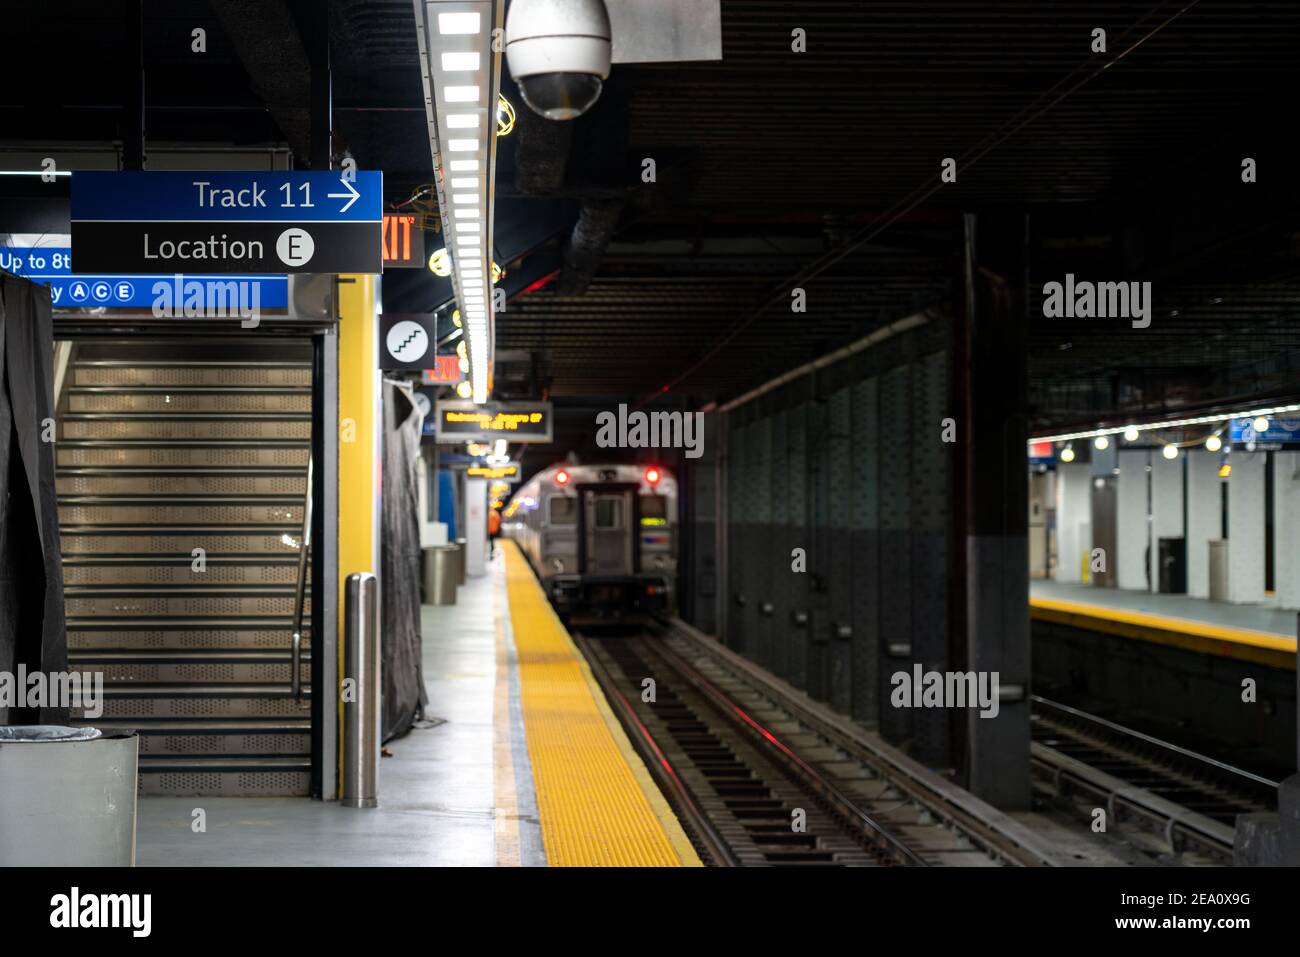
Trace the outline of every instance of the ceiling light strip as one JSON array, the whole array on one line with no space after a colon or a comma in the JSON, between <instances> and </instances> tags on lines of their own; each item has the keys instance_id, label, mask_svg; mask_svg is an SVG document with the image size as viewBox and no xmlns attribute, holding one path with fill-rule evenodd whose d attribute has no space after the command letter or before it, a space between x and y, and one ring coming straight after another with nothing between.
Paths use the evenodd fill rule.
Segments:
<instances>
[{"instance_id":1,"label":"ceiling light strip","mask_svg":"<svg viewBox=\"0 0 1300 957\"><path fill-rule=\"evenodd\" d=\"M1031 437L1028 443L1058 442L1069 441L1121 434L1131 428L1139 432L1153 431L1180 427L1227 422L1234 419L1251 419L1300 412L1300 404L1292 404L1258 409L1247 411L1206 415L1188 418L1140 424L1130 424L1084 431Z\"/></svg>"},{"instance_id":2,"label":"ceiling light strip","mask_svg":"<svg viewBox=\"0 0 1300 957\"><path fill-rule=\"evenodd\" d=\"M451 279L456 300L463 314L473 401L486 402L492 375L495 332L490 285L483 280L490 270L495 187L495 107L500 90L501 56L493 47L493 38L502 34L505 0L414 0L425 94L427 122L440 211L445 230L451 230L454 241Z\"/></svg>"}]
</instances>

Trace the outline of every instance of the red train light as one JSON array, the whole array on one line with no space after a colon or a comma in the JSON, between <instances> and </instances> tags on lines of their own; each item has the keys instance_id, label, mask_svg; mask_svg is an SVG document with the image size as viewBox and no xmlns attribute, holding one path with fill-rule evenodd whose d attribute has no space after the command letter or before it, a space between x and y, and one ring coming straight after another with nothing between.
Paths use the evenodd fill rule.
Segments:
<instances>
[{"instance_id":1,"label":"red train light","mask_svg":"<svg viewBox=\"0 0 1300 957\"><path fill-rule=\"evenodd\" d=\"M645 470L644 477L646 482L652 485L656 485L662 478L661 472L655 467L651 467Z\"/></svg>"},{"instance_id":2,"label":"red train light","mask_svg":"<svg viewBox=\"0 0 1300 957\"><path fill-rule=\"evenodd\" d=\"M566 470L562 469L555 474L555 482L559 485L566 485L570 479L569 473Z\"/></svg>"}]
</instances>

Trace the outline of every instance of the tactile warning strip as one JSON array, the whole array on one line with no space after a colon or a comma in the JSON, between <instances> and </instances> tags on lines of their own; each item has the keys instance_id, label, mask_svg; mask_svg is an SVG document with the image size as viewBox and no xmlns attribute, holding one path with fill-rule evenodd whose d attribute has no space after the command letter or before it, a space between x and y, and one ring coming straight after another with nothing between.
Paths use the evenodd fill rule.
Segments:
<instances>
[{"instance_id":1,"label":"tactile warning strip","mask_svg":"<svg viewBox=\"0 0 1300 957\"><path fill-rule=\"evenodd\" d=\"M615 721L585 661L581 657L513 541L504 545L509 607L519 666L522 708L547 861L552 866L698 866L699 861L669 809Z\"/></svg>"}]
</instances>

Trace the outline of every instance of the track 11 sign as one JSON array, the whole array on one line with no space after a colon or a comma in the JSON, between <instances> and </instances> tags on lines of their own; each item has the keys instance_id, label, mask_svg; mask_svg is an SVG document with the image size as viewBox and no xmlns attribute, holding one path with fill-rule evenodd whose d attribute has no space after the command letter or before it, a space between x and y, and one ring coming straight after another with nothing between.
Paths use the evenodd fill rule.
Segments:
<instances>
[{"instance_id":1,"label":"track 11 sign","mask_svg":"<svg viewBox=\"0 0 1300 957\"><path fill-rule=\"evenodd\" d=\"M376 170L346 174L333 171L279 172L119 172L77 171L72 174L71 225L72 271L77 273L228 274L381 272L383 251L382 174Z\"/></svg>"}]
</instances>

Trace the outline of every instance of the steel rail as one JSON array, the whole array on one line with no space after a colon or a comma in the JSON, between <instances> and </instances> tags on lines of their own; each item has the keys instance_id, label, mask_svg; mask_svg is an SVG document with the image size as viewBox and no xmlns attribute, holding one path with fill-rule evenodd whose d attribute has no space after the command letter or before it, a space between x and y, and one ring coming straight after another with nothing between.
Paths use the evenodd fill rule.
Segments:
<instances>
[{"instance_id":1,"label":"steel rail","mask_svg":"<svg viewBox=\"0 0 1300 957\"><path fill-rule=\"evenodd\" d=\"M650 731L640 719L631 703L621 691L607 669L582 635L574 631L571 637L588 664L594 676L611 703L632 744L660 788L678 813L686 819L687 831L699 839L715 866L738 867L740 862L655 740Z\"/></svg>"},{"instance_id":2,"label":"steel rail","mask_svg":"<svg viewBox=\"0 0 1300 957\"><path fill-rule=\"evenodd\" d=\"M760 724L744 709L678 655L659 643L647 642L648 646L699 693L707 699L735 726L743 729L793 771L795 775L830 803L841 817L846 818L899 861L910 866L930 866L928 862L859 807L858 803L834 784L781 740L774 732Z\"/></svg>"},{"instance_id":3,"label":"steel rail","mask_svg":"<svg viewBox=\"0 0 1300 957\"><path fill-rule=\"evenodd\" d=\"M793 687L675 617L664 623L673 635L690 642L729 670L739 674L802 723L831 740L855 758L872 767L915 802L950 821L987 851L1009 864L1020 866L1062 866L1068 862L1046 841L1019 822L879 740L874 740L844 717L796 693Z\"/></svg>"}]
</instances>

